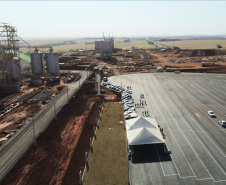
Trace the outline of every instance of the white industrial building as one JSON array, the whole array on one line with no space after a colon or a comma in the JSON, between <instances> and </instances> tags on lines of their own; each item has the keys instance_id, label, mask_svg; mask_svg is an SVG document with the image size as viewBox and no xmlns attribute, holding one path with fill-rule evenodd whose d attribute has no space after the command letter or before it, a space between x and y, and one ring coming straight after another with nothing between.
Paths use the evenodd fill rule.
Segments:
<instances>
[{"instance_id":1,"label":"white industrial building","mask_svg":"<svg viewBox=\"0 0 226 185\"><path fill-rule=\"evenodd\" d=\"M99 58L103 60L111 60L112 58L112 54L114 50L114 39L112 38L105 39L104 37L104 41L95 41L95 54L96 58Z\"/></svg>"}]
</instances>

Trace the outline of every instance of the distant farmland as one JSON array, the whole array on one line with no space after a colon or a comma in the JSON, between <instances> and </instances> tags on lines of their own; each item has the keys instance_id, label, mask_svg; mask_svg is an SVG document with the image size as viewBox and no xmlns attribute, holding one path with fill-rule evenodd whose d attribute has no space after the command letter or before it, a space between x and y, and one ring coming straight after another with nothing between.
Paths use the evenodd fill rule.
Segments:
<instances>
[{"instance_id":1,"label":"distant farmland","mask_svg":"<svg viewBox=\"0 0 226 185\"><path fill-rule=\"evenodd\" d=\"M215 49L217 48L217 44L219 44L224 48L222 49L226 49L226 40L183 40L179 41L165 42L157 42L160 44L171 47L176 46L181 48L182 49Z\"/></svg>"},{"instance_id":2,"label":"distant farmland","mask_svg":"<svg viewBox=\"0 0 226 185\"><path fill-rule=\"evenodd\" d=\"M62 39L54 40L51 39L47 40L27 40L25 41L31 45L31 46L50 45L52 44L54 50L60 52L60 51L65 52L72 50L83 49L94 50L94 42L100 40L104 40L102 39ZM153 45L149 45L146 40L132 39L130 39L130 42L124 42L124 39L116 39L114 40L115 48L130 49L132 46L145 49L154 48L156 47ZM22 53L26 53L31 49L28 49L25 47L20 47L20 51L24 52ZM20 42L20 44L21 46L25 46L27 45L22 42ZM69 44L62 45L65 41L69 41L68 42ZM76 44L70 44L69 42L76 42ZM54 46L58 43L61 44L58 46Z\"/></svg>"}]
</instances>

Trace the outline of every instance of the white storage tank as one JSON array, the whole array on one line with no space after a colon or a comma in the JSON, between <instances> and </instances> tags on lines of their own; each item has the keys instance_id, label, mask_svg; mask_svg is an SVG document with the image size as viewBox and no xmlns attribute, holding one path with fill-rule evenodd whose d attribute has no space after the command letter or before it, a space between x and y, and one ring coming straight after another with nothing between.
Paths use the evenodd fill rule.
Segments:
<instances>
[{"instance_id":1,"label":"white storage tank","mask_svg":"<svg viewBox=\"0 0 226 185\"><path fill-rule=\"evenodd\" d=\"M21 72L20 63L20 59L16 57L13 57L13 61L7 61L6 63L6 67L7 75L9 79L14 79L14 81L16 81L20 79L21 77Z\"/></svg>"},{"instance_id":2,"label":"white storage tank","mask_svg":"<svg viewBox=\"0 0 226 185\"><path fill-rule=\"evenodd\" d=\"M43 73L43 53L41 53L37 50L34 50L34 53L31 53L31 63L32 73L34 77L40 78Z\"/></svg>"},{"instance_id":3,"label":"white storage tank","mask_svg":"<svg viewBox=\"0 0 226 185\"><path fill-rule=\"evenodd\" d=\"M58 72L59 74L59 64L58 53L54 53L53 50L54 49L50 49L48 53L46 53L46 61L47 73L51 75L52 76L56 76L57 74Z\"/></svg>"}]
</instances>

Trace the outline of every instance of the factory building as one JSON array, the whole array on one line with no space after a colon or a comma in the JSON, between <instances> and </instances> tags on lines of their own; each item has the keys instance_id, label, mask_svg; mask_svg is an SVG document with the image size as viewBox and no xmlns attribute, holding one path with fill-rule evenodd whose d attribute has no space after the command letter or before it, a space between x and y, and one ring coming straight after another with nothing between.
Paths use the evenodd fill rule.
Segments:
<instances>
[{"instance_id":1,"label":"factory building","mask_svg":"<svg viewBox=\"0 0 226 185\"><path fill-rule=\"evenodd\" d=\"M114 39L112 38L105 39L104 37L104 41L95 41L95 54L96 58L99 58L103 60L111 60L112 58L112 54L114 50Z\"/></svg>"}]
</instances>

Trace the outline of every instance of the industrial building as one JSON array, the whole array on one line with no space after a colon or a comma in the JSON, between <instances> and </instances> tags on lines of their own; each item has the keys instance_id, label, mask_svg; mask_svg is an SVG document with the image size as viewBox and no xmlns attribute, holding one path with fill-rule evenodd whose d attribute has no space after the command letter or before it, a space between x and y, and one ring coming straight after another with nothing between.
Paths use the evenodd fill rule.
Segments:
<instances>
[{"instance_id":1,"label":"industrial building","mask_svg":"<svg viewBox=\"0 0 226 185\"><path fill-rule=\"evenodd\" d=\"M112 54L114 50L114 39L109 37L109 38L106 39L104 36L104 41L95 41L95 54L96 58L99 58L103 60L111 60L112 58Z\"/></svg>"}]
</instances>

